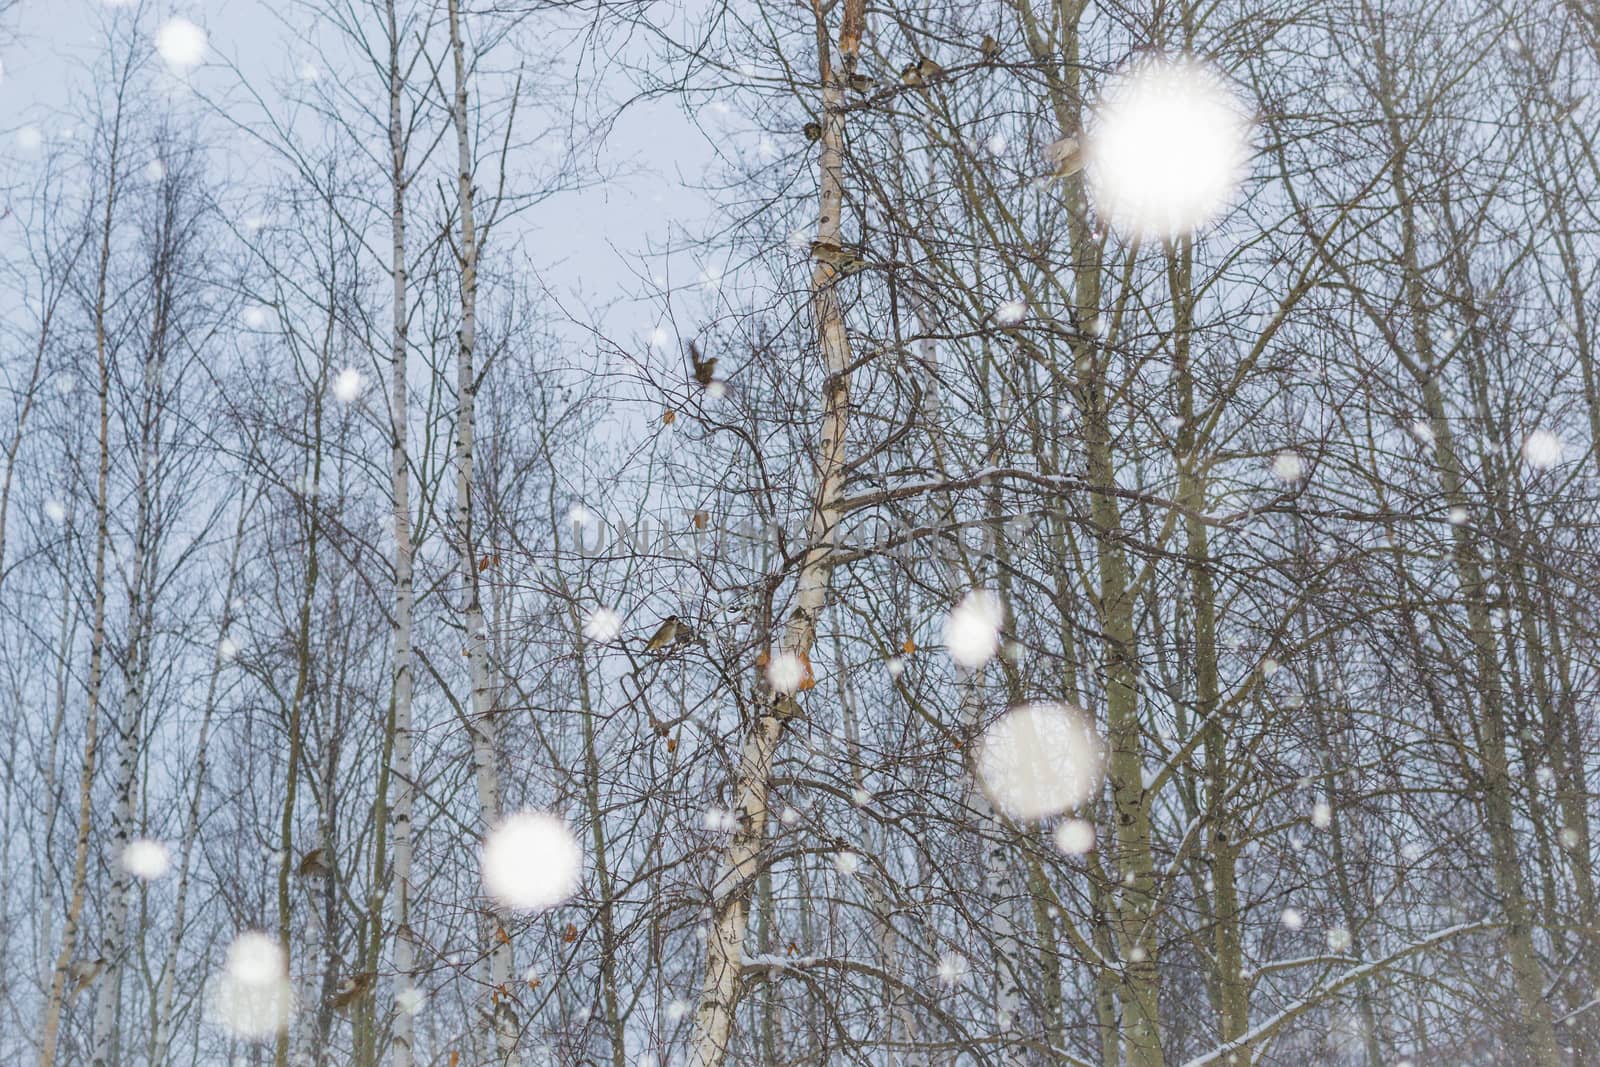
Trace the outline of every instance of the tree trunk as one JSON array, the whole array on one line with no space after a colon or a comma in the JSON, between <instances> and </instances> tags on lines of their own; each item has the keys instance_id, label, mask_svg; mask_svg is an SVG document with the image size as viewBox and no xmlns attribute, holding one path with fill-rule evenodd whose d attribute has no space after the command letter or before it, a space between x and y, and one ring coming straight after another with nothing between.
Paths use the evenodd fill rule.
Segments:
<instances>
[{"instance_id":1,"label":"tree trunk","mask_svg":"<svg viewBox=\"0 0 1600 1067\"><path fill-rule=\"evenodd\" d=\"M287 744L285 790L280 813L276 888L277 900L277 939L286 960L294 960L291 932L292 900L289 877L295 865L293 828L304 745L304 712L314 682L312 676L312 614L319 577L318 553L320 530L317 499L322 473L322 439L324 375L316 382L316 395L312 398L311 465L303 488L301 506L306 549L306 562L298 609L295 643L296 676L285 719ZM274 1058L275 1067L288 1067L291 1026L285 1026L277 1035Z\"/></svg>"},{"instance_id":2,"label":"tree trunk","mask_svg":"<svg viewBox=\"0 0 1600 1067\"><path fill-rule=\"evenodd\" d=\"M110 426L109 403L111 369L107 341L107 291L120 154L122 114L120 103L112 124L108 158L108 171L97 273L94 315L96 356L99 375L98 398L98 469L96 485L96 534L92 629L85 720L84 755L79 788L76 836L67 912L46 1002L40 1049L39 1067L53 1067L58 1049L60 1022L65 1000L67 975L75 954L85 895L91 827L93 785L98 751L98 735L106 626L106 567L109 539Z\"/></svg>"},{"instance_id":3,"label":"tree trunk","mask_svg":"<svg viewBox=\"0 0 1600 1067\"><path fill-rule=\"evenodd\" d=\"M1506 942L1518 1007L1512 1027L1518 1036L1519 1056L1540 1067L1557 1067L1559 1060L1549 1010L1543 994L1543 978L1532 936L1530 907L1522 880L1516 837L1514 806L1506 746L1505 712L1497 645L1489 614L1488 593L1473 532L1466 524L1452 524L1452 558L1466 615L1480 695L1479 738L1480 777L1494 878L1507 919ZM1469 505L1454 435L1439 379L1428 322L1429 304L1419 264L1414 201L1410 191L1405 134L1400 125L1391 84L1380 92L1392 154L1388 169L1402 232L1402 297L1410 322L1414 361L1406 360L1410 372L1421 382L1424 411L1430 428L1441 492L1447 507L1464 509ZM1380 36L1375 42L1386 82L1390 73Z\"/></svg>"},{"instance_id":4,"label":"tree trunk","mask_svg":"<svg viewBox=\"0 0 1600 1067\"><path fill-rule=\"evenodd\" d=\"M771 768L785 722L775 700L767 699L745 738L734 783L735 809L739 824L723 856L711 900L712 915L701 992L690 1040L689 1067L722 1067L732 1038L734 1015L740 993L743 944L747 929L749 897L759 870L759 856L764 843ZM831 575L845 471L851 353L837 284L840 276L834 264L819 258L814 267L811 285L812 314L826 371L816 496L797 588L797 605L785 628L780 649L808 661ZM823 104L820 161L818 243L841 246L845 107L845 86L856 68L865 21L865 0L845 0L838 42L840 64L837 70L830 59L825 8L815 3Z\"/></svg>"},{"instance_id":5,"label":"tree trunk","mask_svg":"<svg viewBox=\"0 0 1600 1067\"><path fill-rule=\"evenodd\" d=\"M157 230L155 260L150 269L154 287L154 311L141 381L134 526L128 579L127 632L123 657L124 697L122 713L117 722L117 754L109 857L112 877L103 949L106 964L99 983L92 1037L91 1067L107 1067L114 1055L122 974L127 948L127 924L132 877L120 860L134 833L136 777L143 721L145 673L149 658L157 580L151 544L156 471L152 469L161 444L161 384L165 370L169 313L175 297L172 259L177 238L172 197L163 197Z\"/></svg>"},{"instance_id":6,"label":"tree trunk","mask_svg":"<svg viewBox=\"0 0 1600 1067\"><path fill-rule=\"evenodd\" d=\"M467 72L458 1L450 0L447 5L454 76L452 116L457 148L460 230L458 250L460 317L457 371L457 410L454 460L456 484L454 523L460 564L471 697L469 729L482 828L487 833L502 815L498 762L497 697L492 683L473 524L473 509L476 372L477 278L479 250L474 204L474 165L469 133ZM513 951L510 941L490 933L488 960L494 1010L493 1025L498 1058L509 1065L515 1053L518 1031L512 987Z\"/></svg>"},{"instance_id":7,"label":"tree trunk","mask_svg":"<svg viewBox=\"0 0 1600 1067\"><path fill-rule=\"evenodd\" d=\"M416 782L413 755L413 564L408 439L408 304L406 244L407 143L404 136L402 107L403 75L395 0L387 0L385 7L388 39L388 135L390 148L392 327L390 402L390 466L394 547L394 609L392 643L392 731L388 788L393 792L389 805L393 853L394 1013L390 1042L390 1061L398 1067L411 1067L414 1055L415 946L411 922L413 828Z\"/></svg>"},{"instance_id":8,"label":"tree trunk","mask_svg":"<svg viewBox=\"0 0 1600 1067\"><path fill-rule=\"evenodd\" d=\"M1249 984L1244 974L1236 860L1242 843L1229 804L1231 785L1227 734L1220 719L1220 688L1216 634L1216 598L1208 530L1202 518L1207 509L1207 492L1195 404L1195 383L1191 363L1194 322L1194 294L1192 285L1193 241L1187 237L1177 241L1168 258L1169 291L1173 302L1173 361L1178 397L1177 465L1180 503L1185 509L1188 584L1192 603L1194 635L1195 722L1204 735L1205 807L1212 886L1211 918L1214 924L1213 946L1219 1043L1233 1042L1247 1031L1249 1019ZM1237 1053L1241 1066L1248 1067L1250 1051Z\"/></svg>"}]
</instances>

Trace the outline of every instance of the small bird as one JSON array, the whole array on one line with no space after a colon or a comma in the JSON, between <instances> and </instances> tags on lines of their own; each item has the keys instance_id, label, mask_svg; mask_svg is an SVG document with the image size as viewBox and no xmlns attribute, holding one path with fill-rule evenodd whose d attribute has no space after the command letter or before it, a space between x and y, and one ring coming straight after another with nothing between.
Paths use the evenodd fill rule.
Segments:
<instances>
[{"instance_id":1,"label":"small bird","mask_svg":"<svg viewBox=\"0 0 1600 1067\"><path fill-rule=\"evenodd\" d=\"M91 960L75 960L69 965L68 975L73 985L67 996L74 997L92 983L105 969L107 962L102 956Z\"/></svg>"},{"instance_id":2,"label":"small bird","mask_svg":"<svg viewBox=\"0 0 1600 1067\"><path fill-rule=\"evenodd\" d=\"M361 972L350 976L340 983L330 1001L331 1006L342 1014L347 1014L353 1004L372 988L376 980L376 972Z\"/></svg>"},{"instance_id":3,"label":"small bird","mask_svg":"<svg viewBox=\"0 0 1600 1067\"><path fill-rule=\"evenodd\" d=\"M848 80L849 88L856 93L864 95L871 92L875 84L874 79L864 74L856 73L850 75Z\"/></svg>"},{"instance_id":4,"label":"small bird","mask_svg":"<svg viewBox=\"0 0 1600 1067\"><path fill-rule=\"evenodd\" d=\"M645 651L658 651L683 639L680 635L680 630L687 627L681 627L677 615L669 615L662 622L645 647Z\"/></svg>"},{"instance_id":5,"label":"small bird","mask_svg":"<svg viewBox=\"0 0 1600 1067\"><path fill-rule=\"evenodd\" d=\"M1060 178L1068 177L1083 169L1085 162L1084 150L1077 137L1065 136L1046 147L1045 155L1052 168L1052 176Z\"/></svg>"},{"instance_id":6,"label":"small bird","mask_svg":"<svg viewBox=\"0 0 1600 1067\"><path fill-rule=\"evenodd\" d=\"M715 380L715 371L718 357L703 359L695 343L691 341L688 347L695 381L703 388L709 388Z\"/></svg>"},{"instance_id":7,"label":"small bird","mask_svg":"<svg viewBox=\"0 0 1600 1067\"><path fill-rule=\"evenodd\" d=\"M859 251L833 242L819 239L812 242L811 253L814 259L832 265L840 274L849 275L861 270L865 263Z\"/></svg>"},{"instance_id":8,"label":"small bird","mask_svg":"<svg viewBox=\"0 0 1600 1067\"><path fill-rule=\"evenodd\" d=\"M307 852L302 858L297 868L297 874L301 877L324 877L332 873L332 867L324 847L317 847Z\"/></svg>"},{"instance_id":9,"label":"small bird","mask_svg":"<svg viewBox=\"0 0 1600 1067\"><path fill-rule=\"evenodd\" d=\"M927 82L936 78L943 74L943 68L929 57L925 56L919 56L917 62L907 65L901 72L901 80L907 86L920 88L925 86Z\"/></svg>"},{"instance_id":10,"label":"small bird","mask_svg":"<svg viewBox=\"0 0 1600 1067\"><path fill-rule=\"evenodd\" d=\"M813 142L820 140L823 131L821 124L815 121L809 121L803 127L803 133L808 141Z\"/></svg>"},{"instance_id":11,"label":"small bird","mask_svg":"<svg viewBox=\"0 0 1600 1067\"><path fill-rule=\"evenodd\" d=\"M999 59L1002 49L998 41L991 34L985 34L980 44L980 52L982 59L985 63L994 63Z\"/></svg>"}]
</instances>

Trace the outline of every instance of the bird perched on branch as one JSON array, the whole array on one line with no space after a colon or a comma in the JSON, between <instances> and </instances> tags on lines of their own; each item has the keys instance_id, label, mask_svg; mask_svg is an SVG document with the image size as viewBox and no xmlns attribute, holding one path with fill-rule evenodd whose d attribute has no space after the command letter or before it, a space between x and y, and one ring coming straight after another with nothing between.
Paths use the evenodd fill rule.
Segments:
<instances>
[{"instance_id":1,"label":"bird perched on branch","mask_svg":"<svg viewBox=\"0 0 1600 1067\"><path fill-rule=\"evenodd\" d=\"M711 386L715 380L715 371L717 363L717 357L703 359L696 344L691 341L688 346L694 379L703 389Z\"/></svg>"},{"instance_id":2,"label":"bird perched on branch","mask_svg":"<svg viewBox=\"0 0 1600 1067\"><path fill-rule=\"evenodd\" d=\"M1052 169L1052 176L1060 178L1068 177L1083 169L1085 162L1085 153L1082 145L1077 137L1068 135L1063 137L1046 147L1045 156Z\"/></svg>"},{"instance_id":3,"label":"bird perched on branch","mask_svg":"<svg viewBox=\"0 0 1600 1067\"><path fill-rule=\"evenodd\" d=\"M858 73L854 73L849 76L848 83L850 89L858 94L865 95L871 92L875 84L874 79L867 75Z\"/></svg>"},{"instance_id":4,"label":"bird perched on branch","mask_svg":"<svg viewBox=\"0 0 1600 1067\"><path fill-rule=\"evenodd\" d=\"M862 269L864 265L864 259L858 250L830 241L819 239L812 242L811 253L814 259L832 265L840 274L847 275L852 274Z\"/></svg>"},{"instance_id":5,"label":"bird perched on branch","mask_svg":"<svg viewBox=\"0 0 1600 1067\"><path fill-rule=\"evenodd\" d=\"M919 55L917 61L903 68L900 75L903 83L908 86L919 88L924 87L926 83L938 77L944 73L943 68L929 57Z\"/></svg>"},{"instance_id":6,"label":"bird perched on branch","mask_svg":"<svg viewBox=\"0 0 1600 1067\"><path fill-rule=\"evenodd\" d=\"M325 847L317 847L307 852L302 858L297 868L297 874L302 877L324 877L332 873L332 868Z\"/></svg>"},{"instance_id":7,"label":"bird perched on branch","mask_svg":"<svg viewBox=\"0 0 1600 1067\"><path fill-rule=\"evenodd\" d=\"M646 651L660 651L670 646L685 642L692 638L692 629L675 615L669 615L662 622L645 646Z\"/></svg>"},{"instance_id":8,"label":"bird perched on branch","mask_svg":"<svg viewBox=\"0 0 1600 1067\"><path fill-rule=\"evenodd\" d=\"M991 34L985 34L980 44L980 53L984 63L994 63L999 59L1002 49L998 41Z\"/></svg>"},{"instance_id":9,"label":"bird perched on branch","mask_svg":"<svg viewBox=\"0 0 1600 1067\"><path fill-rule=\"evenodd\" d=\"M816 121L809 121L803 127L803 133L807 140L811 142L815 142L821 139L823 131L821 124Z\"/></svg>"},{"instance_id":10,"label":"bird perched on branch","mask_svg":"<svg viewBox=\"0 0 1600 1067\"><path fill-rule=\"evenodd\" d=\"M350 976L340 983L330 1001L331 1006L342 1014L347 1014L353 1004L370 990L375 983L376 976L375 972L361 972Z\"/></svg>"}]
</instances>

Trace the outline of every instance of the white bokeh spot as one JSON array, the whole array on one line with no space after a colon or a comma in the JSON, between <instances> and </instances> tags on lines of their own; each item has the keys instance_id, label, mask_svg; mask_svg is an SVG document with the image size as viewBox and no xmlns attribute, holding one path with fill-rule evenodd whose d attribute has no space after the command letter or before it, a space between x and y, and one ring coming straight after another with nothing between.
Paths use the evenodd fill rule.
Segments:
<instances>
[{"instance_id":1,"label":"white bokeh spot","mask_svg":"<svg viewBox=\"0 0 1600 1067\"><path fill-rule=\"evenodd\" d=\"M1023 321L1027 313L1027 304L1019 299L1013 299L1001 303L995 312L995 319L1002 326L1015 326Z\"/></svg>"},{"instance_id":2,"label":"white bokeh spot","mask_svg":"<svg viewBox=\"0 0 1600 1067\"><path fill-rule=\"evenodd\" d=\"M998 596L989 590L975 590L967 594L950 613L945 622L943 635L948 654L958 665L970 669L981 667L993 657L998 649L1004 612Z\"/></svg>"},{"instance_id":3,"label":"white bokeh spot","mask_svg":"<svg viewBox=\"0 0 1600 1067\"><path fill-rule=\"evenodd\" d=\"M200 64L206 55L207 45L206 31L189 20L181 17L174 17L163 23L157 31L155 37L156 48L163 61L176 70L186 71Z\"/></svg>"},{"instance_id":4,"label":"white bokeh spot","mask_svg":"<svg viewBox=\"0 0 1600 1067\"><path fill-rule=\"evenodd\" d=\"M779 653L772 658L767 670L768 681L774 692L787 694L797 692L805 680L805 665L798 655L785 651Z\"/></svg>"},{"instance_id":5,"label":"white bokeh spot","mask_svg":"<svg viewBox=\"0 0 1600 1067\"><path fill-rule=\"evenodd\" d=\"M346 368L341 370L334 380L333 387L334 396L342 403L352 403L359 397L364 387L364 378L360 372L352 368Z\"/></svg>"},{"instance_id":6,"label":"white bokeh spot","mask_svg":"<svg viewBox=\"0 0 1600 1067\"><path fill-rule=\"evenodd\" d=\"M1249 163L1251 122L1245 104L1215 69L1190 57L1163 57L1138 61L1108 85L1088 134L1087 177L1096 209L1116 228L1138 238L1173 238L1195 231L1216 219L1230 204Z\"/></svg>"},{"instance_id":7,"label":"white bokeh spot","mask_svg":"<svg viewBox=\"0 0 1600 1067\"><path fill-rule=\"evenodd\" d=\"M547 813L528 811L510 816L486 838L482 852L483 881L490 894L507 907L520 910L542 910L561 904L577 890L583 858L581 848L562 820Z\"/></svg>"},{"instance_id":8,"label":"white bokeh spot","mask_svg":"<svg viewBox=\"0 0 1600 1067\"><path fill-rule=\"evenodd\" d=\"M596 642L605 643L615 640L623 628L623 618L613 609L601 606L596 608L589 613L583 624L583 633L585 637Z\"/></svg>"},{"instance_id":9,"label":"white bokeh spot","mask_svg":"<svg viewBox=\"0 0 1600 1067\"><path fill-rule=\"evenodd\" d=\"M270 935L256 931L246 931L238 936L229 947L223 972L214 978L210 991L210 1012L216 1022L235 1036L248 1041L268 1041L287 1026L293 1010L293 991L289 981L286 957L282 949Z\"/></svg>"},{"instance_id":10,"label":"white bokeh spot","mask_svg":"<svg viewBox=\"0 0 1600 1067\"><path fill-rule=\"evenodd\" d=\"M1549 469L1559 463L1563 456L1563 443L1559 437L1547 430L1537 430L1528 435L1523 444L1522 453L1524 459L1532 467L1539 470Z\"/></svg>"},{"instance_id":11,"label":"white bokeh spot","mask_svg":"<svg viewBox=\"0 0 1600 1067\"><path fill-rule=\"evenodd\" d=\"M1059 814L1080 805L1093 796L1101 781L1104 747L1087 717L1079 709L1064 703L1024 704L1005 713L984 732L978 744L974 766L980 782L991 799L1014 819L1037 819Z\"/></svg>"},{"instance_id":12,"label":"white bokeh spot","mask_svg":"<svg viewBox=\"0 0 1600 1067\"><path fill-rule=\"evenodd\" d=\"M145 881L151 881L162 878L171 870L171 857L168 847L162 842L149 839L135 839L125 847L120 857L121 866L131 875Z\"/></svg>"},{"instance_id":13,"label":"white bokeh spot","mask_svg":"<svg viewBox=\"0 0 1600 1067\"><path fill-rule=\"evenodd\" d=\"M1058 824L1053 835L1056 846L1063 853L1069 855L1081 855L1093 850L1096 838L1095 830L1092 823L1081 819L1067 819Z\"/></svg>"},{"instance_id":14,"label":"white bokeh spot","mask_svg":"<svg viewBox=\"0 0 1600 1067\"><path fill-rule=\"evenodd\" d=\"M1299 454L1291 450L1283 450L1275 455L1272 462L1272 472L1274 477L1281 482L1290 485L1296 484L1303 480L1305 475L1305 464Z\"/></svg>"}]
</instances>

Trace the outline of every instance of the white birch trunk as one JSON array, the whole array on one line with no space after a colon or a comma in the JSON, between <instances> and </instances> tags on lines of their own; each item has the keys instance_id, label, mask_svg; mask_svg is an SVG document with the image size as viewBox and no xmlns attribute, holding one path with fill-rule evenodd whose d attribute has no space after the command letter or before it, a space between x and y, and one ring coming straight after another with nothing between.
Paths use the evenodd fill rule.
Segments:
<instances>
[{"instance_id":1,"label":"white birch trunk","mask_svg":"<svg viewBox=\"0 0 1600 1067\"><path fill-rule=\"evenodd\" d=\"M458 337L456 437L454 455L456 494L454 522L461 568L472 710L468 725L483 828L486 833L501 817L495 696L491 675L473 529L473 502L476 370L475 364L478 239L474 210L473 161L468 124L468 90L460 12L457 0L448 0L448 16L454 75L452 114L457 150L458 171L460 324ZM512 972L514 963L511 943L491 934L488 962L492 993L494 1038L499 1062L510 1063L515 1053L518 1029L513 1012Z\"/></svg>"},{"instance_id":2,"label":"white birch trunk","mask_svg":"<svg viewBox=\"0 0 1600 1067\"><path fill-rule=\"evenodd\" d=\"M723 856L711 899L712 925L707 938L705 969L689 1047L689 1067L721 1067L727 1056L739 994L743 944L747 932L749 899L764 841L771 768L784 723L774 702L768 702L745 738L734 785L735 809L740 822ZM814 268L811 285L812 312L826 371L816 499L808 533L808 547L798 580L797 604L781 640L782 650L808 661L832 568L831 550L836 537L844 479L851 351L836 284L840 275L832 263L819 259ZM841 69L834 70L826 46L824 9L817 7L824 119L821 142L818 242L840 246L843 184L844 87L855 70L865 21L865 0L845 0L839 41Z\"/></svg>"},{"instance_id":3,"label":"white birch trunk","mask_svg":"<svg viewBox=\"0 0 1600 1067\"><path fill-rule=\"evenodd\" d=\"M388 131L390 149L392 322L391 393L391 481L395 579L393 635L393 738L390 788L394 793L390 808L393 847L394 1005L389 1060L398 1067L412 1067L414 1052L412 1001L415 995L415 950L410 922L413 854L412 828L416 789L413 762L413 546L410 513L408 438L408 309L405 196L408 183L402 109L403 78L399 52L400 36L394 0L387 0L389 102Z\"/></svg>"},{"instance_id":4,"label":"white birch trunk","mask_svg":"<svg viewBox=\"0 0 1600 1067\"><path fill-rule=\"evenodd\" d=\"M122 118L120 107L113 122L109 151L109 173L102 224L94 319L98 375L98 467L96 487L96 546L90 660L86 694L84 756L79 786L76 837L67 911L46 1002L40 1045L39 1067L54 1067L69 968L77 950L87 876L93 785L99 744L98 730L105 644L106 566L109 543L109 511L110 429L109 408L110 372L106 330L107 290Z\"/></svg>"},{"instance_id":5,"label":"white birch trunk","mask_svg":"<svg viewBox=\"0 0 1600 1067\"><path fill-rule=\"evenodd\" d=\"M56 831L62 805L59 796L58 762L62 732L70 699L70 652L75 628L70 569L64 565L61 569L61 587L59 592L60 618L56 643L57 661L55 680L54 708L45 763L45 780L42 794L49 806L45 834L45 855L54 855ZM43 879L38 910L38 925L35 944L48 947L54 940L55 885L52 879ZM50 984L55 961L47 957L42 961L41 984L46 989Z\"/></svg>"},{"instance_id":6,"label":"white birch trunk","mask_svg":"<svg viewBox=\"0 0 1600 1067\"><path fill-rule=\"evenodd\" d=\"M117 754L111 836L107 853L112 879L102 954L107 961L98 988L92 1036L91 1067L105 1067L112 1059L115 1042L122 970L127 948L127 927L132 878L120 860L132 838L135 819L136 776L144 703L143 693L154 592L149 546L151 538L151 462L159 445L159 412L156 407L157 385L162 370L163 320L158 318L152 329L143 371L140 434L133 547L128 584L128 628L124 661L124 701L117 727ZM154 271L158 290L167 284L163 263L157 262ZM165 306L158 291L158 307Z\"/></svg>"},{"instance_id":7,"label":"white birch trunk","mask_svg":"<svg viewBox=\"0 0 1600 1067\"><path fill-rule=\"evenodd\" d=\"M127 949L127 927L132 878L121 862L121 855L131 840L135 814L134 805L142 704L142 670L143 618L137 593L131 609L127 672L122 714L117 726L117 752L111 834L106 857L112 877L107 914L103 931L101 952L107 963L98 982L91 1045L91 1067L105 1067L111 1061L115 1039L122 967ZM137 576L144 566L142 532L136 535L134 570Z\"/></svg>"}]
</instances>

